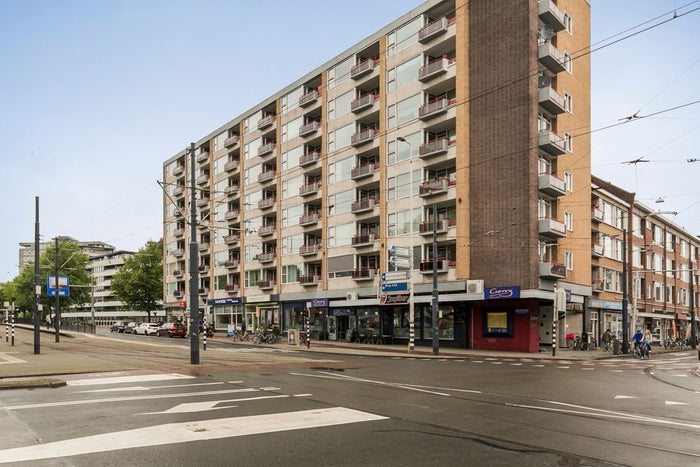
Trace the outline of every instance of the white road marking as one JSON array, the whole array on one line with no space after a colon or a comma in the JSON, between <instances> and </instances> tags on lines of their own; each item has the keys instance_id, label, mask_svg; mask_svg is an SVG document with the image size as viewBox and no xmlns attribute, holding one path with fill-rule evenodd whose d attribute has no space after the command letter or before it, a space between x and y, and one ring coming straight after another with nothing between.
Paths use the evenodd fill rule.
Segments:
<instances>
[{"instance_id":1,"label":"white road marking","mask_svg":"<svg viewBox=\"0 0 700 467\"><path fill-rule=\"evenodd\" d=\"M95 378L72 380L67 381L67 385L72 386L84 386L106 384L131 383L135 382L160 381L180 379L193 379L196 377L173 373L168 374L156 374L134 375L114 377L104 378Z\"/></svg>"},{"instance_id":2,"label":"white road marking","mask_svg":"<svg viewBox=\"0 0 700 467\"><path fill-rule=\"evenodd\" d=\"M0 364L13 364L26 363L26 361L16 357L11 356L9 353L0 353ZM13 352L11 353L15 353L17 352Z\"/></svg>"},{"instance_id":3,"label":"white road marking","mask_svg":"<svg viewBox=\"0 0 700 467\"><path fill-rule=\"evenodd\" d=\"M585 367L581 368L583 370L587 370L592 371L596 369L592 367Z\"/></svg>"},{"instance_id":4,"label":"white road marking","mask_svg":"<svg viewBox=\"0 0 700 467\"><path fill-rule=\"evenodd\" d=\"M613 398L616 399L635 399L638 397L634 396L621 395L617 395Z\"/></svg>"},{"instance_id":5,"label":"white road marking","mask_svg":"<svg viewBox=\"0 0 700 467\"><path fill-rule=\"evenodd\" d=\"M173 398L206 396L226 394L252 392L256 392L258 389L250 388L235 389L212 391L204 391L188 393L165 394L157 395L140 395L121 397L105 398L85 400L72 400L66 401L31 404L3 407L4 410L18 410L77 405L109 403L138 400L151 400Z\"/></svg>"},{"instance_id":6,"label":"white road marking","mask_svg":"<svg viewBox=\"0 0 700 467\"><path fill-rule=\"evenodd\" d=\"M556 368L561 369L568 369L571 367L567 366L559 366Z\"/></svg>"},{"instance_id":7,"label":"white road marking","mask_svg":"<svg viewBox=\"0 0 700 467\"><path fill-rule=\"evenodd\" d=\"M218 410L238 407L235 405L218 405L234 402L243 402L259 400L263 400L281 398L288 398L288 395L277 395L273 396L264 396L236 399L208 401L181 404L161 412L146 412L141 414L148 415L163 414L182 413L201 412L207 410Z\"/></svg>"},{"instance_id":8,"label":"white road marking","mask_svg":"<svg viewBox=\"0 0 700 467\"><path fill-rule=\"evenodd\" d=\"M84 454L173 444L260 434L383 420L388 418L382 416L341 407L261 415L165 424L142 428L102 434L4 450L0 450L0 462L7 463L30 461L53 458L62 458Z\"/></svg>"},{"instance_id":9,"label":"white road marking","mask_svg":"<svg viewBox=\"0 0 700 467\"><path fill-rule=\"evenodd\" d=\"M226 384L223 382L210 382L208 383L200 383L177 385L165 385L149 387L145 386L135 386L116 388L97 389L93 390L78 391L75 393L89 393L112 392L142 391L149 391L157 389L180 388L188 387L209 386Z\"/></svg>"},{"instance_id":10,"label":"white road marking","mask_svg":"<svg viewBox=\"0 0 700 467\"><path fill-rule=\"evenodd\" d=\"M533 364L532 366L535 367L542 368L546 365L540 364Z\"/></svg>"},{"instance_id":11,"label":"white road marking","mask_svg":"<svg viewBox=\"0 0 700 467\"><path fill-rule=\"evenodd\" d=\"M688 405L688 404L684 402L670 401L665 401L665 405Z\"/></svg>"},{"instance_id":12,"label":"white road marking","mask_svg":"<svg viewBox=\"0 0 700 467\"><path fill-rule=\"evenodd\" d=\"M688 377L688 375L686 374L675 374L671 376L678 377Z\"/></svg>"}]
</instances>

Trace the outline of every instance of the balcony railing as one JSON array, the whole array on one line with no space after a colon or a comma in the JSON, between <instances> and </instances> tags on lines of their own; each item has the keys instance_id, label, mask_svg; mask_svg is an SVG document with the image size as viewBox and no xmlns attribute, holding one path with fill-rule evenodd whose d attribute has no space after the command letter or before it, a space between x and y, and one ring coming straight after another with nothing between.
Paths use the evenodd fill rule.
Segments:
<instances>
[{"instance_id":1,"label":"balcony railing","mask_svg":"<svg viewBox=\"0 0 700 467\"><path fill-rule=\"evenodd\" d=\"M257 282L257 284L260 289L270 289L274 288L276 284L276 280L262 280Z\"/></svg>"},{"instance_id":2,"label":"balcony railing","mask_svg":"<svg viewBox=\"0 0 700 467\"><path fill-rule=\"evenodd\" d=\"M228 235L224 237L224 243L227 245L231 245L236 244L239 242L240 238L239 234L231 234L233 235Z\"/></svg>"},{"instance_id":3,"label":"balcony railing","mask_svg":"<svg viewBox=\"0 0 700 467\"><path fill-rule=\"evenodd\" d=\"M434 231L438 234L442 234L448 232L449 228L449 219L439 219L436 224L432 221L423 221L419 226L419 231L420 235L431 235Z\"/></svg>"},{"instance_id":4,"label":"balcony railing","mask_svg":"<svg viewBox=\"0 0 700 467\"><path fill-rule=\"evenodd\" d=\"M273 207L275 205L276 199L275 197L267 197L269 198L264 198L258 201L258 208L261 209L265 209Z\"/></svg>"},{"instance_id":5,"label":"balcony railing","mask_svg":"<svg viewBox=\"0 0 700 467\"><path fill-rule=\"evenodd\" d=\"M308 245L303 245L299 247L299 254L302 256L307 256L316 255L320 250L321 249L321 245L317 244L310 244Z\"/></svg>"},{"instance_id":6,"label":"balcony railing","mask_svg":"<svg viewBox=\"0 0 700 467\"><path fill-rule=\"evenodd\" d=\"M604 256L604 245L595 243L592 246L592 255L597 257L601 257Z\"/></svg>"},{"instance_id":7,"label":"balcony railing","mask_svg":"<svg viewBox=\"0 0 700 467\"><path fill-rule=\"evenodd\" d=\"M550 261L543 261L538 263L539 276L547 278L566 278L566 268L564 264Z\"/></svg>"},{"instance_id":8,"label":"balcony railing","mask_svg":"<svg viewBox=\"0 0 700 467\"><path fill-rule=\"evenodd\" d=\"M276 252L269 252L267 253L262 253L258 254L258 261L261 263L268 263L274 261L276 257Z\"/></svg>"},{"instance_id":9,"label":"balcony railing","mask_svg":"<svg viewBox=\"0 0 700 467\"><path fill-rule=\"evenodd\" d=\"M373 233L366 234L359 234L353 236L351 242L352 246L357 247L368 246L373 245L374 241L378 238L378 235Z\"/></svg>"},{"instance_id":10,"label":"balcony railing","mask_svg":"<svg viewBox=\"0 0 700 467\"><path fill-rule=\"evenodd\" d=\"M228 293L238 293L239 291L239 285L237 284L226 284L225 287L225 291Z\"/></svg>"},{"instance_id":11,"label":"balcony railing","mask_svg":"<svg viewBox=\"0 0 700 467\"><path fill-rule=\"evenodd\" d=\"M538 89L538 97L539 105L549 112L555 115L563 113L566 111L566 106L564 97L560 95L550 86L545 86Z\"/></svg>"},{"instance_id":12,"label":"balcony railing","mask_svg":"<svg viewBox=\"0 0 700 467\"><path fill-rule=\"evenodd\" d=\"M230 196L239 193L239 186L237 185L229 185L231 186L227 186L224 191L225 195Z\"/></svg>"},{"instance_id":13,"label":"balcony railing","mask_svg":"<svg viewBox=\"0 0 700 467\"><path fill-rule=\"evenodd\" d=\"M550 174L541 174L538 178L538 183L539 191L548 195L555 197L562 196L566 194L566 185L564 181Z\"/></svg>"},{"instance_id":14,"label":"balcony railing","mask_svg":"<svg viewBox=\"0 0 700 467\"><path fill-rule=\"evenodd\" d=\"M544 150L553 156L562 155L566 153L566 147L564 139L559 136L555 133L549 130L540 130L538 136L538 145Z\"/></svg>"},{"instance_id":15,"label":"balcony railing","mask_svg":"<svg viewBox=\"0 0 700 467\"><path fill-rule=\"evenodd\" d=\"M173 231L173 236L178 237L180 237L184 235L185 231L185 229L183 228L178 228Z\"/></svg>"},{"instance_id":16,"label":"balcony railing","mask_svg":"<svg viewBox=\"0 0 700 467\"><path fill-rule=\"evenodd\" d=\"M239 267L239 260L237 259L229 259L224 264L227 269L235 269Z\"/></svg>"},{"instance_id":17,"label":"balcony railing","mask_svg":"<svg viewBox=\"0 0 700 467\"><path fill-rule=\"evenodd\" d=\"M173 255L176 257L180 257L184 256L184 249L179 248L174 250L173 251Z\"/></svg>"},{"instance_id":18,"label":"balcony railing","mask_svg":"<svg viewBox=\"0 0 700 467\"><path fill-rule=\"evenodd\" d=\"M209 160L210 153L205 151L197 154L196 159L197 163L199 163L208 162Z\"/></svg>"},{"instance_id":19,"label":"balcony railing","mask_svg":"<svg viewBox=\"0 0 700 467\"><path fill-rule=\"evenodd\" d=\"M180 165L181 166L176 166L173 170L173 175L176 176L183 174L185 169L184 170L184 166Z\"/></svg>"},{"instance_id":20,"label":"balcony railing","mask_svg":"<svg viewBox=\"0 0 700 467\"><path fill-rule=\"evenodd\" d=\"M208 183L209 179L209 174L201 174L203 175L199 175L196 179L196 183L199 185L205 184Z\"/></svg>"},{"instance_id":21,"label":"balcony railing","mask_svg":"<svg viewBox=\"0 0 700 467\"><path fill-rule=\"evenodd\" d=\"M318 193L318 192L321 187L321 183L322 182L318 181L317 182L313 182L302 186L299 188L299 194L302 196L307 196Z\"/></svg>"},{"instance_id":22,"label":"balcony railing","mask_svg":"<svg viewBox=\"0 0 700 467\"><path fill-rule=\"evenodd\" d=\"M274 170L267 170L269 171L262 172L258 175L258 179L257 177L259 183L265 183L274 180L276 175L276 171Z\"/></svg>"},{"instance_id":23,"label":"balcony railing","mask_svg":"<svg viewBox=\"0 0 700 467\"><path fill-rule=\"evenodd\" d=\"M564 15L554 2L551 0L539 0L538 5L538 14L544 23L550 25L554 30L556 32L563 30L566 26L564 20Z\"/></svg>"},{"instance_id":24,"label":"balcony railing","mask_svg":"<svg viewBox=\"0 0 700 467\"><path fill-rule=\"evenodd\" d=\"M310 105L318 100L319 96L319 94L317 90L312 90L299 97L299 101L298 102L300 107L305 107Z\"/></svg>"},{"instance_id":25,"label":"balcony railing","mask_svg":"<svg viewBox=\"0 0 700 467\"><path fill-rule=\"evenodd\" d=\"M591 284L594 292L602 292L605 290L604 285L604 281L602 280L594 279L596 280L592 280Z\"/></svg>"},{"instance_id":26,"label":"balcony railing","mask_svg":"<svg viewBox=\"0 0 700 467\"><path fill-rule=\"evenodd\" d=\"M173 196L179 197L179 196L183 195L185 190L183 186L178 186L173 189Z\"/></svg>"},{"instance_id":27,"label":"balcony railing","mask_svg":"<svg viewBox=\"0 0 700 467\"><path fill-rule=\"evenodd\" d=\"M449 180L446 178L437 178L422 183L419 188L419 196L424 197L434 196L440 194L447 193L449 186Z\"/></svg>"},{"instance_id":28,"label":"balcony railing","mask_svg":"<svg viewBox=\"0 0 700 467\"><path fill-rule=\"evenodd\" d=\"M321 280L320 276L316 275L304 275L300 276L299 281L301 285L306 286L318 285Z\"/></svg>"},{"instance_id":29,"label":"balcony railing","mask_svg":"<svg viewBox=\"0 0 700 467\"><path fill-rule=\"evenodd\" d=\"M419 109L419 119L424 120L431 118L447 111L449 103L449 100L446 98L442 98L427 103L422 105Z\"/></svg>"},{"instance_id":30,"label":"balcony railing","mask_svg":"<svg viewBox=\"0 0 700 467\"><path fill-rule=\"evenodd\" d=\"M203 288L199 288L198 291L199 295L208 295L209 291L209 289L205 287Z\"/></svg>"},{"instance_id":31,"label":"balcony railing","mask_svg":"<svg viewBox=\"0 0 700 467\"><path fill-rule=\"evenodd\" d=\"M351 102L351 112L358 113L365 109L369 108L373 106L375 102L375 94L366 94L356 99Z\"/></svg>"},{"instance_id":32,"label":"balcony railing","mask_svg":"<svg viewBox=\"0 0 700 467\"><path fill-rule=\"evenodd\" d=\"M431 79L441 74L446 72L449 64L449 60L444 57L433 61L419 68L418 77L419 81L426 81Z\"/></svg>"},{"instance_id":33,"label":"balcony railing","mask_svg":"<svg viewBox=\"0 0 700 467\"><path fill-rule=\"evenodd\" d=\"M447 17L442 17L426 25L419 30L418 37L419 42L425 43L429 41L443 33L447 31L449 23Z\"/></svg>"},{"instance_id":34,"label":"balcony railing","mask_svg":"<svg viewBox=\"0 0 700 467\"><path fill-rule=\"evenodd\" d=\"M353 270L352 275L352 279L357 281L366 280L373 280L375 276L375 269L369 268L362 268Z\"/></svg>"},{"instance_id":35,"label":"balcony railing","mask_svg":"<svg viewBox=\"0 0 700 467\"><path fill-rule=\"evenodd\" d=\"M548 218L538 219L538 230L539 234L544 236L551 237L566 237L566 228L565 224L554 219Z\"/></svg>"},{"instance_id":36,"label":"balcony railing","mask_svg":"<svg viewBox=\"0 0 700 467\"><path fill-rule=\"evenodd\" d=\"M224 216L226 221L230 221L233 220L238 219L240 214L238 210L229 210L231 211L226 211Z\"/></svg>"},{"instance_id":37,"label":"balcony railing","mask_svg":"<svg viewBox=\"0 0 700 467\"><path fill-rule=\"evenodd\" d=\"M318 223L320 216L318 213L309 213L311 214L307 214L300 216L299 221L299 225L304 226L312 225Z\"/></svg>"},{"instance_id":38,"label":"balcony railing","mask_svg":"<svg viewBox=\"0 0 700 467\"><path fill-rule=\"evenodd\" d=\"M210 244L207 242L203 242L199 244L199 251L201 252L209 250L209 248Z\"/></svg>"},{"instance_id":39,"label":"balcony railing","mask_svg":"<svg viewBox=\"0 0 700 467\"><path fill-rule=\"evenodd\" d=\"M258 235L262 237L263 236L267 236L271 235L275 233L276 227L273 223L269 225L264 225L259 227L258 230Z\"/></svg>"},{"instance_id":40,"label":"balcony railing","mask_svg":"<svg viewBox=\"0 0 700 467\"><path fill-rule=\"evenodd\" d=\"M320 160L321 154L320 152L310 152L300 157L299 161L299 165L303 167L309 165L314 164Z\"/></svg>"},{"instance_id":41,"label":"balcony railing","mask_svg":"<svg viewBox=\"0 0 700 467\"><path fill-rule=\"evenodd\" d=\"M274 115L270 115L260 119L257 123L257 127L261 130L272 125L273 124L275 120L275 116Z\"/></svg>"},{"instance_id":42,"label":"balcony railing","mask_svg":"<svg viewBox=\"0 0 700 467\"><path fill-rule=\"evenodd\" d=\"M184 276L184 271L182 270L176 270L172 272L173 276L178 277Z\"/></svg>"},{"instance_id":43,"label":"balcony railing","mask_svg":"<svg viewBox=\"0 0 700 467\"><path fill-rule=\"evenodd\" d=\"M596 222L600 222L603 221L604 217L604 212L602 208L597 207L593 207L592 210L592 220Z\"/></svg>"},{"instance_id":44,"label":"balcony railing","mask_svg":"<svg viewBox=\"0 0 700 467\"><path fill-rule=\"evenodd\" d=\"M226 172L230 172L234 171L238 169L240 164L238 160L232 160L228 162L224 165L224 169Z\"/></svg>"},{"instance_id":45,"label":"balcony railing","mask_svg":"<svg viewBox=\"0 0 700 467\"><path fill-rule=\"evenodd\" d=\"M205 206L208 206L210 201L209 198L201 198L196 201L196 203L197 207L201 208Z\"/></svg>"},{"instance_id":46,"label":"balcony railing","mask_svg":"<svg viewBox=\"0 0 700 467\"><path fill-rule=\"evenodd\" d=\"M299 128L299 136L301 137L309 135L316 132L319 128L320 126L320 122L316 121L312 121L303 125Z\"/></svg>"},{"instance_id":47,"label":"balcony railing","mask_svg":"<svg viewBox=\"0 0 700 467\"><path fill-rule=\"evenodd\" d=\"M357 64L351 68L350 75L350 79L357 79L367 74L373 72L375 64L375 59L370 58L363 61Z\"/></svg>"},{"instance_id":48,"label":"balcony railing","mask_svg":"<svg viewBox=\"0 0 700 467\"><path fill-rule=\"evenodd\" d=\"M268 155L274 152L276 145L276 143L272 142L260 146L258 149L258 156L263 156Z\"/></svg>"},{"instance_id":49,"label":"balcony railing","mask_svg":"<svg viewBox=\"0 0 700 467\"><path fill-rule=\"evenodd\" d=\"M366 129L359 131L361 132L356 133L351 136L351 145L356 146L366 143L373 140L379 133L379 131L374 129L368 128L370 129Z\"/></svg>"},{"instance_id":50,"label":"balcony railing","mask_svg":"<svg viewBox=\"0 0 700 467\"><path fill-rule=\"evenodd\" d=\"M351 169L351 179L355 180L373 175L375 171L378 167L378 164L372 163L368 163L363 165L357 166Z\"/></svg>"},{"instance_id":51,"label":"balcony railing","mask_svg":"<svg viewBox=\"0 0 700 467\"><path fill-rule=\"evenodd\" d=\"M433 272L433 260L429 259L421 262L419 266L420 272L424 274L431 273ZM437 273L443 273L448 272L449 268L449 260L444 258L437 259L437 270L436 268Z\"/></svg>"},{"instance_id":52,"label":"balcony railing","mask_svg":"<svg viewBox=\"0 0 700 467\"><path fill-rule=\"evenodd\" d=\"M379 201L371 198L365 198L367 199L362 199L351 203L351 213L356 214L374 210L376 203Z\"/></svg>"},{"instance_id":53,"label":"balcony railing","mask_svg":"<svg viewBox=\"0 0 700 467\"><path fill-rule=\"evenodd\" d=\"M419 148L419 157L423 158L427 158L441 154L447 153L449 142L445 137L422 144Z\"/></svg>"},{"instance_id":54,"label":"balcony railing","mask_svg":"<svg viewBox=\"0 0 700 467\"><path fill-rule=\"evenodd\" d=\"M549 42L545 42L538 45L538 60L544 65L554 74L560 73L566 70L566 56Z\"/></svg>"},{"instance_id":55,"label":"balcony railing","mask_svg":"<svg viewBox=\"0 0 700 467\"><path fill-rule=\"evenodd\" d=\"M232 135L224 140L224 146L227 148L234 146L239 143L239 137L236 135Z\"/></svg>"}]
</instances>

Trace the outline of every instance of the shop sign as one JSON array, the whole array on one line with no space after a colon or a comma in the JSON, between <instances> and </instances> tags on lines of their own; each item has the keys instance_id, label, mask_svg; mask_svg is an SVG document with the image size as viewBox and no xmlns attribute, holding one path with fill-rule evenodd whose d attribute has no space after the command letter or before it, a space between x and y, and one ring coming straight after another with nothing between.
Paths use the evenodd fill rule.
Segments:
<instances>
[{"instance_id":1,"label":"shop sign","mask_svg":"<svg viewBox=\"0 0 700 467\"><path fill-rule=\"evenodd\" d=\"M208 306L217 305L240 304L242 304L242 297L229 297L231 298L209 299L208 299L206 303Z\"/></svg>"},{"instance_id":2,"label":"shop sign","mask_svg":"<svg viewBox=\"0 0 700 467\"><path fill-rule=\"evenodd\" d=\"M401 305L409 303L409 294L392 294L382 293L380 296L380 305Z\"/></svg>"},{"instance_id":3,"label":"shop sign","mask_svg":"<svg viewBox=\"0 0 700 467\"><path fill-rule=\"evenodd\" d=\"M567 311L578 312L582 312L583 310L583 304L581 303L567 303L566 305L566 309Z\"/></svg>"},{"instance_id":4,"label":"shop sign","mask_svg":"<svg viewBox=\"0 0 700 467\"><path fill-rule=\"evenodd\" d=\"M614 310L622 310L622 302L617 302L605 300L595 299L589 299L588 304L590 308L605 309Z\"/></svg>"},{"instance_id":5,"label":"shop sign","mask_svg":"<svg viewBox=\"0 0 700 467\"><path fill-rule=\"evenodd\" d=\"M313 308L327 308L329 304L329 299L327 298L314 298L316 299L311 299L310 303L310 307Z\"/></svg>"},{"instance_id":6,"label":"shop sign","mask_svg":"<svg viewBox=\"0 0 700 467\"><path fill-rule=\"evenodd\" d=\"M485 290L485 299L510 299L519 298L519 286L508 286L504 287L495 287L489 288Z\"/></svg>"},{"instance_id":7,"label":"shop sign","mask_svg":"<svg viewBox=\"0 0 700 467\"><path fill-rule=\"evenodd\" d=\"M247 296L246 299L246 303L256 303L267 302L271 301L271 296L269 295L256 295L254 296Z\"/></svg>"}]
</instances>

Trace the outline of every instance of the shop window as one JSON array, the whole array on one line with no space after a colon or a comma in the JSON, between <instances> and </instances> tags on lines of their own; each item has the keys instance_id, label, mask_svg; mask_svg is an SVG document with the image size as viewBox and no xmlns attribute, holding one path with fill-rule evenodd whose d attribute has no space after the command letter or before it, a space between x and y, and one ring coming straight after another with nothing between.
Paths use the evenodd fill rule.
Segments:
<instances>
[{"instance_id":1,"label":"shop window","mask_svg":"<svg viewBox=\"0 0 700 467\"><path fill-rule=\"evenodd\" d=\"M483 329L484 337L513 337L513 310L497 308L484 310Z\"/></svg>"}]
</instances>

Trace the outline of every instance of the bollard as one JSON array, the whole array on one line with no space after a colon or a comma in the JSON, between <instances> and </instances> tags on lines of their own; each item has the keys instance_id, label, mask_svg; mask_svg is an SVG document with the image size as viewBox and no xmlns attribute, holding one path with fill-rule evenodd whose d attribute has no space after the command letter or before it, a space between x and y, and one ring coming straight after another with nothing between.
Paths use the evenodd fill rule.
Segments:
<instances>
[{"instance_id":1,"label":"bollard","mask_svg":"<svg viewBox=\"0 0 700 467\"><path fill-rule=\"evenodd\" d=\"M621 348L621 344L619 340L618 339L614 339L616 340L613 340L613 354L615 355L619 355L620 353Z\"/></svg>"}]
</instances>

